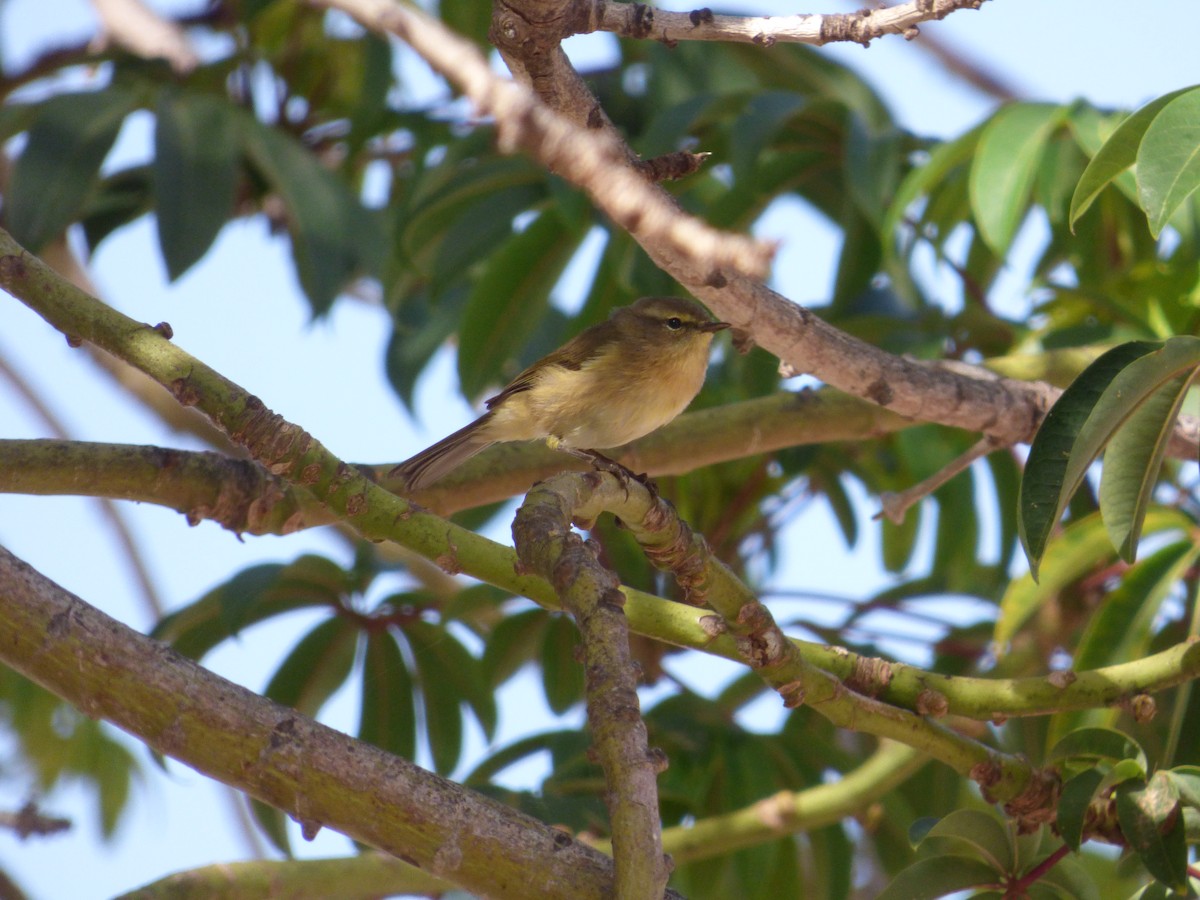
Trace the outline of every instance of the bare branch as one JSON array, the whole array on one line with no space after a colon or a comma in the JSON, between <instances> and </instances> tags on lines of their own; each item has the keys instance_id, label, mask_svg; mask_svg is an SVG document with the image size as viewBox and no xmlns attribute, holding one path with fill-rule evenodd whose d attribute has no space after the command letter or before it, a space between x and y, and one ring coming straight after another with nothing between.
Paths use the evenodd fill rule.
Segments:
<instances>
[{"instance_id":1,"label":"bare branch","mask_svg":"<svg viewBox=\"0 0 1200 900\"><path fill-rule=\"evenodd\" d=\"M912 0L884 9L864 9L850 14L802 14L787 16L750 17L714 14L708 7L685 12L660 11L640 3L609 3L602 0L590 0L602 9L598 29L634 39L654 39L670 43L687 40L751 43L768 47L778 42L809 44L819 46L834 42L851 42L867 45L873 40L888 35L901 35L910 40L917 36L920 23L941 19L958 10L980 8L984 0Z\"/></svg>"},{"instance_id":2,"label":"bare branch","mask_svg":"<svg viewBox=\"0 0 1200 900\"><path fill-rule=\"evenodd\" d=\"M895 524L902 523L907 509L949 481L979 459L999 448L996 442L990 438L985 437L978 441L967 451L941 470L923 481L900 492L885 492L881 497L882 509L874 518L886 517Z\"/></svg>"},{"instance_id":3,"label":"bare branch","mask_svg":"<svg viewBox=\"0 0 1200 900\"><path fill-rule=\"evenodd\" d=\"M139 0L91 0L104 28L99 42L110 41L139 56L149 59L165 59L177 74L187 74L198 65L199 59L183 31L176 23L163 19Z\"/></svg>"}]
</instances>

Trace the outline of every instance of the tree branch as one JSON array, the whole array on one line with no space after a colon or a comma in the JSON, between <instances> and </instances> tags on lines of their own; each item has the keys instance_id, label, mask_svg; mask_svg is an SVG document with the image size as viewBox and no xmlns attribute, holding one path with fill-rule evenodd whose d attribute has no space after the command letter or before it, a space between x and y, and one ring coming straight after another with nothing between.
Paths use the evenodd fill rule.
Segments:
<instances>
[{"instance_id":1,"label":"tree branch","mask_svg":"<svg viewBox=\"0 0 1200 900\"><path fill-rule=\"evenodd\" d=\"M673 217L690 229L699 224L679 214L671 197L662 189L635 176L632 181L616 174L628 158L627 148L613 148L610 141L567 123L587 110L554 109L564 117L551 116L527 91L492 74L477 50L422 13L389 0L322 0L326 5L343 10L370 28L399 35L485 112L494 115L502 149L523 148L542 163L585 189L599 208L627 230L660 268L684 285L718 315L797 372L809 372L826 383L907 417L984 433L1001 445L1030 440L1059 391L1048 385L1016 381L983 372L971 373L893 356L830 325L768 288L756 271L767 256L744 255L723 244L724 253L716 254L718 238L709 231L703 244L684 240L668 223ZM547 1L530 20L547 21L555 8L567 10L570 0ZM567 145L589 164L558 169ZM639 209L656 210L651 228ZM583 96L578 90L557 92L558 98ZM545 55L545 48L535 42L530 53ZM522 5L509 0L510 9Z\"/></svg>"},{"instance_id":2,"label":"tree branch","mask_svg":"<svg viewBox=\"0 0 1200 900\"><path fill-rule=\"evenodd\" d=\"M718 615L702 616L697 623L713 638L731 633L738 657L780 694L788 708L805 704L837 726L899 741L929 754L977 782L989 801L1034 806L1039 810L1054 797L1048 795L1042 775L1021 758L990 748L937 722L923 713L892 706L860 692L854 680L842 681L814 665L787 639L767 609L725 565L711 555L702 536L694 534L670 504L635 482L622 483L609 473L596 473L586 477L564 476L563 482L574 481L569 516L577 523L589 523L605 511L615 511L655 566L674 575L690 602L706 602ZM570 524L563 520L558 526L564 533Z\"/></svg>"},{"instance_id":3,"label":"tree branch","mask_svg":"<svg viewBox=\"0 0 1200 900\"><path fill-rule=\"evenodd\" d=\"M872 40L888 35L901 35L908 40L916 38L920 23L941 19L958 10L981 8L983 0L911 0L888 8L864 9L848 14L802 14L786 16L750 17L714 14L709 8L699 8L685 13L653 9L642 3L610 3L603 0L574 0L573 5L594 5L600 9L598 30L610 31L627 38L660 40L667 43L688 40L751 43L767 47L779 42L800 43L819 46L834 42L853 42L867 46Z\"/></svg>"},{"instance_id":4,"label":"tree branch","mask_svg":"<svg viewBox=\"0 0 1200 900\"><path fill-rule=\"evenodd\" d=\"M591 493L587 488L601 476L595 474L555 477L531 490L513 522L512 530L519 564L553 584L564 608L573 615L581 634L585 669L588 719L597 756L604 771L616 873L617 897L656 900L661 896L671 870L661 847L661 828L656 779L661 761L649 749L646 728L640 713L634 662L630 653L627 624L622 609L624 602L616 575L599 563L595 552L570 526L575 510Z\"/></svg>"},{"instance_id":5,"label":"tree branch","mask_svg":"<svg viewBox=\"0 0 1200 900\"><path fill-rule=\"evenodd\" d=\"M612 861L553 828L285 708L225 680L101 613L0 548L0 657L5 663L78 707L86 715L111 721L154 749L283 810L309 828L328 827L393 854L434 875L490 897L528 898L530 882L537 882L540 897L600 899L611 896Z\"/></svg>"},{"instance_id":6,"label":"tree branch","mask_svg":"<svg viewBox=\"0 0 1200 900\"><path fill-rule=\"evenodd\" d=\"M377 853L361 853L350 857L318 859L261 860L215 864L173 874L121 896L114 900L208 900L215 897L285 897L289 900L324 900L333 896L341 900L369 900L398 894L441 895L453 889L452 883L431 875L400 859Z\"/></svg>"},{"instance_id":7,"label":"tree branch","mask_svg":"<svg viewBox=\"0 0 1200 900\"><path fill-rule=\"evenodd\" d=\"M217 454L135 446L0 440L0 491L16 493L98 495L158 504L195 516L216 517L220 498L243 490L223 484L220 477L242 478L241 469L267 483L260 489L268 494L281 488L286 494L274 507L259 498L269 513L238 528L239 514L220 524L247 533L284 533L282 523L321 524L338 520L336 514L305 491L273 477L254 462L229 460ZM949 677L904 664L869 658L841 649L789 638L808 662L891 704L977 720L986 720L1125 705L1136 696L1164 690L1200 676L1200 644L1184 642L1142 659L1088 671L1010 679ZM431 516L407 516L440 524L432 530L442 541L425 547L430 559L454 560L463 572L517 594L524 594L549 609L560 609L555 593L542 581L519 577L514 570L517 561L511 550ZM626 614L633 632L683 648L697 650L737 661L741 658L731 635L714 637L699 624L705 612L624 587Z\"/></svg>"}]
</instances>

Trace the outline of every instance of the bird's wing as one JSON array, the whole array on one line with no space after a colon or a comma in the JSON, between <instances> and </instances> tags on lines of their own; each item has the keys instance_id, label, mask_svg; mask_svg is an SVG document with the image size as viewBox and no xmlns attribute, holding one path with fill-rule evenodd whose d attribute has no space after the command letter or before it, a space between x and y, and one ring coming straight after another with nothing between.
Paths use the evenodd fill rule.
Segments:
<instances>
[{"instance_id":1,"label":"bird's wing","mask_svg":"<svg viewBox=\"0 0 1200 900\"><path fill-rule=\"evenodd\" d=\"M531 389L537 381L536 374L546 367L558 367L571 370L579 370L596 355L600 346L608 340L610 322L606 321L586 329L561 347L533 364L518 375L500 392L486 401L486 406L490 411L510 396Z\"/></svg>"}]
</instances>

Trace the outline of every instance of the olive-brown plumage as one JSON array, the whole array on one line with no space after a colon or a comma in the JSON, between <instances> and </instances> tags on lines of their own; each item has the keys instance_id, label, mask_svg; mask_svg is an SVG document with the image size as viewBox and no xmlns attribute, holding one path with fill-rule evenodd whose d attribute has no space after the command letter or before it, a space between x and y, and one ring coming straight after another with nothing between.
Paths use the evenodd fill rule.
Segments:
<instances>
[{"instance_id":1,"label":"olive-brown plumage","mask_svg":"<svg viewBox=\"0 0 1200 900\"><path fill-rule=\"evenodd\" d=\"M527 368L497 395L488 400L486 414L396 467L390 474L401 476L410 492L435 482L493 443L544 439L552 447L576 453L618 447L656 430L680 414L702 388L713 334L730 326L714 320L700 304L683 298L651 297L614 310L609 319L586 329L557 350Z\"/></svg>"}]
</instances>

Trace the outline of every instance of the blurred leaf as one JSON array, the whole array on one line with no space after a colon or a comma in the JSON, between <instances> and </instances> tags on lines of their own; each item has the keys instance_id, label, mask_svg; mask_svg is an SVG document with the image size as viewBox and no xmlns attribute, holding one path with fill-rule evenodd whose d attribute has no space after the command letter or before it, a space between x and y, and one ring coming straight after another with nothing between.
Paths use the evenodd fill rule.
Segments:
<instances>
[{"instance_id":1,"label":"blurred leaf","mask_svg":"<svg viewBox=\"0 0 1200 900\"><path fill-rule=\"evenodd\" d=\"M971 205L981 234L998 256L1006 253L1027 210L1031 192L1048 138L1064 120L1065 110L1055 105L1019 103L1002 108L984 128L980 138L977 153L971 165L970 182Z\"/></svg>"},{"instance_id":2,"label":"blurred leaf","mask_svg":"<svg viewBox=\"0 0 1200 900\"><path fill-rule=\"evenodd\" d=\"M1079 435L1105 391L1117 376L1133 361L1157 349L1159 345L1147 342L1132 342L1112 348L1087 367L1063 393L1045 417L1031 446L1019 494L1019 534L1035 580L1046 543L1069 498L1074 492L1099 448L1083 463L1084 455L1077 447Z\"/></svg>"},{"instance_id":3,"label":"blurred leaf","mask_svg":"<svg viewBox=\"0 0 1200 900\"><path fill-rule=\"evenodd\" d=\"M731 148L730 160L733 170L735 182L741 184L747 179L763 153L763 149L785 122L805 106L806 100L803 96L787 91L763 91L752 95L747 99L741 113L731 122L731 130L738 138Z\"/></svg>"},{"instance_id":4,"label":"blurred leaf","mask_svg":"<svg viewBox=\"0 0 1200 900\"><path fill-rule=\"evenodd\" d=\"M939 858L921 859L899 873L878 896L876 900L931 900L971 889L1000 883L1002 874L981 860L962 856L944 856Z\"/></svg>"},{"instance_id":5,"label":"blurred leaf","mask_svg":"<svg viewBox=\"0 0 1200 900\"><path fill-rule=\"evenodd\" d=\"M57 95L42 104L29 130L25 149L15 163L5 198L5 224L15 239L35 254L79 218L89 194L98 180L99 171L126 117L135 108L137 97L131 92L111 87L100 91Z\"/></svg>"},{"instance_id":6,"label":"blurred leaf","mask_svg":"<svg viewBox=\"0 0 1200 900\"><path fill-rule=\"evenodd\" d=\"M1153 626L1161 605L1195 562L1200 553L1200 549L1190 539L1172 543L1158 550L1144 561L1130 568L1116 589L1109 593L1101 606L1090 618L1075 654L1073 668L1076 672L1139 658L1149 652Z\"/></svg>"},{"instance_id":7,"label":"blurred leaf","mask_svg":"<svg viewBox=\"0 0 1200 900\"><path fill-rule=\"evenodd\" d=\"M1074 851L1079 851L1088 808L1103 778L1103 774L1097 768L1088 768L1065 781L1058 802L1056 823L1060 835L1068 846Z\"/></svg>"},{"instance_id":8,"label":"blurred leaf","mask_svg":"<svg viewBox=\"0 0 1200 900\"><path fill-rule=\"evenodd\" d=\"M1200 184L1200 89L1193 89L1169 100L1152 120L1147 128L1137 151L1137 177L1140 204L1147 214L1151 233L1157 237L1175 212Z\"/></svg>"},{"instance_id":9,"label":"blurred leaf","mask_svg":"<svg viewBox=\"0 0 1200 900\"><path fill-rule=\"evenodd\" d=\"M923 841L932 838L941 838L947 843L965 844L972 855L982 859L997 872L1008 871L1013 865L1013 844L1008 828L992 813L969 809L961 809L951 813L935 824L926 834Z\"/></svg>"},{"instance_id":10,"label":"blurred leaf","mask_svg":"<svg viewBox=\"0 0 1200 900\"><path fill-rule=\"evenodd\" d=\"M1080 179L1071 201L1069 224L1072 229L1079 218L1085 213L1101 190L1115 178L1135 163L1140 145L1147 129L1162 109L1175 98L1195 88L1184 88L1167 94L1152 101L1124 119L1118 127L1093 157Z\"/></svg>"},{"instance_id":11,"label":"blurred leaf","mask_svg":"<svg viewBox=\"0 0 1200 900\"><path fill-rule=\"evenodd\" d=\"M921 516L920 506L915 506L908 510L903 521L898 524L888 520L882 522L882 538L883 563L886 570L893 573L900 573L907 567L915 550Z\"/></svg>"},{"instance_id":12,"label":"blurred leaf","mask_svg":"<svg viewBox=\"0 0 1200 900\"><path fill-rule=\"evenodd\" d=\"M1048 870L1040 874L1037 883L1056 889L1058 897L1062 900L1101 900L1101 895L1095 880L1078 860L1072 857L1066 857L1061 859Z\"/></svg>"},{"instance_id":13,"label":"blurred leaf","mask_svg":"<svg viewBox=\"0 0 1200 900\"><path fill-rule=\"evenodd\" d=\"M484 679L481 665L448 630L419 620L411 620L404 624L403 631L413 655L419 677L427 735L437 771L443 774L450 772L459 761L462 738L462 704L469 704L488 739L493 736L496 723L495 701L490 686Z\"/></svg>"},{"instance_id":14,"label":"blurred leaf","mask_svg":"<svg viewBox=\"0 0 1200 900\"><path fill-rule=\"evenodd\" d=\"M565 615L552 616L545 629L541 660L544 692L550 709L556 714L561 715L584 698L584 664L575 658L577 648L581 650L579 634L572 619Z\"/></svg>"},{"instance_id":15,"label":"blurred leaf","mask_svg":"<svg viewBox=\"0 0 1200 900\"><path fill-rule=\"evenodd\" d=\"M303 555L289 565L263 564L243 570L193 603L164 617L151 632L153 637L170 643L180 653L197 661L222 641L239 633L242 629L272 616L303 608L336 604L340 598L345 572L330 561L314 555Z\"/></svg>"},{"instance_id":16,"label":"blurred leaf","mask_svg":"<svg viewBox=\"0 0 1200 900\"><path fill-rule=\"evenodd\" d=\"M1138 406L1115 434L1105 450L1099 494L1100 508L1111 540L1124 561L1133 562L1147 508L1153 499L1164 457L1173 433L1176 420L1195 374L1193 370L1164 383Z\"/></svg>"},{"instance_id":17,"label":"blurred leaf","mask_svg":"<svg viewBox=\"0 0 1200 900\"><path fill-rule=\"evenodd\" d=\"M861 213L876 229L880 227L899 182L903 159L903 145L900 132L894 129L873 133L860 115L853 113L848 118L848 129L846 145L846 176L850 194Z\"/></svg>"},{"instance_id":18,"label":"blurred leaf","mask_svg":"<svg viewBox=\"0 0 1200 900\"><path fill-rule=\"evenodd\" d=\"M300 280L315 314L327 313L336 296L353 278L378 271L381 267L384 249L382 218L364 207L345 182L323 165L314 154L287 134L265 125L248 115L239 116L242 148L267 184L282 197L287 207L293 254Z\"/></svg>"},{"instance_id":19,"label":"blurred leaf","mask_svg":"<svg viewBox=\"0 0 1200 900\"><path fill-rule=\"evenodd\" d=\"M1148 769L1147 757L1139 744L1131 737L1113 729L1097 728L1080 728L1065 736L1055 744L1047 755L1047 762L1051 762L1073 758L1107 760L1118 761L1128 759L1134 761L1143 773Z\"/></svg>"},{"instance_id":20,"label":"blurred leaf","mask_svg":"<svg viewBox=\"0 0 1200 900\"><path fill-rule=\"evenodd\" d=\"M513 235L500 250L490 257L467 302L459 332L458 371L464 396L475 397L488 385L507 382L503 364L515 358L522 346L527 343L546 310L550 294L582 238L581 232L569 228L555 210L546 210L521 232Z\"/></svg>"},{"instance_id":21,"label":"blurred leaf","mask_svg":"<svg viewBox=\"0 0 1200 900\"><path fill-rule=\"evenodd\" d=\"M439 285L461 274L467 265L490 256L493 247L512 234L513 218L545 198L545 175L528 161L520 157L481 159L442 165L420 180L420 191L404 210L397 229L399 253Z\"/></svg>"},{"instance_id":22,"label":"blurred leaf","mask_svg":"<svg viewBox=\"0 0 1200 900\"><path fill-rule=\"evenodd\" d=\"M146 165L125 169L101 180L89 196L81 215L81 221L88 250L93 254L101 242L113 232L150 211L153 207L152 166Z\"/></svg>"},{"instance_id":23,"label":"blurred leaf","mask_svg":"<svg viewBox=\"0 0 1200 900\"><path fill-rule=\"evenodd\" d=\"M285 706L291 707L310 717L316 717L322 705L346 682L354 662L359 629L340 616L335 616L316 626L293 648L271 679L264 692L267 697Z\"/></svg>"},{"instance_id":24,"label":"blurred leaf","mask_svg":"<svg viewBox=\"0 0 1200 900\"><path fill-rule=\"evenodd\" d=\"M891 254L897 248L900 226L905 225L912 206L919 199L943 184L951 171L970 162L974 156L984 127L980 126L955 139L937 145L930 151L928 160L922 165L914 167L903 179L891 203L881 229L885 246Z\"/></svg>"},{"instance_id":25,"label":"blurred leaf","mask_svg":"<svg viewBox=\"0 0 1200 900\"><path fill-rule=\"evenodd\" d=\"M267 836L271 843L284 857L289 859L293 857L287 827L287 817L282 811L248 795L251 814L261 830Z\"/></svg>"},{"instance_id":26,"label":"blurred leaf","mask_svg":"<svg viewBox=\"0 0 1200 900\"><path fill-rule=\"evenodd\" d=\"M488 639L481 663L483 672L488 683L495 689L510 678L523 666L533 660L543 641L543 637L553 617L551 613L539 608L505 616L497 625Z\"/></svg>"},{"instance_id":27,"label":"blurred leaf","mask_svg":"<svg viewBox=\"0 0 1200 900\"><path fill-rule=\"evenodd\" d=\"M411 676L394 638L388 629L368 633L362 674L362 695L358 738L409 760L416 758L417 726L413 684Z\"/></svg>"},{"instance_id":28,"label":"blurred leaf","mask_svg":"<svg viewBox=\"0 0 1200 900\"><path fill-rule=\"evenodd\" d=\"M232 213L240 168L234 107L225 99L211 95L165 90L161 93L156 115L154 177L159 242L170 280L176 279L204 255Z\"/></svg>"},{"instance_id":29,"label":"blurred leaf","mask_svg":"<svg viewBox=\"0 0 1200 900\"><path fill-rule=\"evenodd\" d=\"M1136 781L1125 782L1116 789L1116 808L1123 835L1148 871L1159 881L1181 894L1186 893L1188 873L1188 852L1182 819L1178 814L1178 798L1173 796L1167 782L1157 776L1148 784Z\"/></svg>"},{"instance_id":30,"label":"blurred leaf","mask_svg":"<svg viewBox=\"0 0 1200 900\"><path fill-rule=\"evenodd\" d=\"M487 53L492 49L487 38L492 18L492 4L486 0L452 0L451 2L440 3L438 11L444 24L459 34L471 39Z\"/></svg>"}]
</instances>

